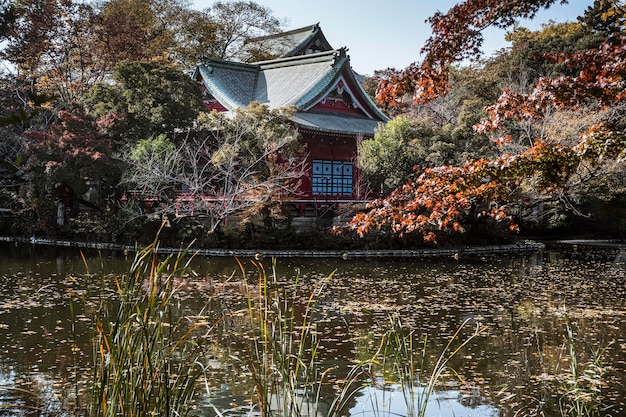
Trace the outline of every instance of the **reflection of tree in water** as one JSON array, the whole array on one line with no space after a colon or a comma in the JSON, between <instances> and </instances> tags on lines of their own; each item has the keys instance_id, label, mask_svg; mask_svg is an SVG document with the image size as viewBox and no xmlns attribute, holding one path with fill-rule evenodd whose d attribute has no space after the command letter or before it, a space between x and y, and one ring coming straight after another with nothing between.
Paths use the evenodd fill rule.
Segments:
<instances>
[{"instance_id":1,"label":"reflection of tree in water","mask_svg":"<svg viewBox=\"0 0 626 417\"><path fill-rule=\"evenodd\" d=\"M618 253L613 261L612 266L614 267L619 266L624 267L626 264L626 254L623 246L621 246Z\"/></svg>"}]
</instances>

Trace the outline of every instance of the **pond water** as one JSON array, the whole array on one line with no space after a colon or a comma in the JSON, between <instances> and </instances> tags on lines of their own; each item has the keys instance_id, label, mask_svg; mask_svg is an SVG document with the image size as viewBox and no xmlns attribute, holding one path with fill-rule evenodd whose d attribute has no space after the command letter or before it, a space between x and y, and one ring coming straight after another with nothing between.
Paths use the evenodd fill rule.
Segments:
<instances>
[{"instance_id":1,"label":"pond water","mask_svg":"<svg viewBox=\"0 0 626 417\"><path fill-rule=\"evenodd\" d=\"M418 350L426 360L427 369L463 323L468 323L457 337L461 340L469 338L476 326L484 326L484 331L469 342L449 363L451 370L444 373L429 402L426 416L558 416L573 396L568 395L572 346L579 366L578 399L594 399L593 407L611 407L605 414L626 416L626 257L623 246L604 247L563 245L532 254L422 260L350 259L277 259L277 274L287 284L298 276L303 285L303 300L308 292L335 271L323 290L315 317L322 362L338 374L324 389L321 401L329 404L338 381L345 376L355 360L371 355L391 317L396 318L421 341ZM91 376L92 353L88 314L72 295L72 290L87 295L97 292L103 276L125 273L132 259L132 253L84 251L84 260L79 250L1 243L0 252L0 415L80 415L84 405L84 384ZM237 309L243 285L254 284L257 269L251 260L240 260L247 272L244 276L235 258L195 258L180 288L178 302L180 314L193 315L204 309L218 286L228 309ZM197 415L213 415L212 406L227 416L255 415L250 375L236 373L227 358L245 355L225 332L209 334L216 353L208 360L210 392L199 398ZM409 394L390 375L383 375L356 392L347 409L350 416L410 416L409 405L424 398L422 385ZM265 259L260 262L270 271L271 260ZM573 343L568 343L568 328Z\"/></svg>"}]
</instances>

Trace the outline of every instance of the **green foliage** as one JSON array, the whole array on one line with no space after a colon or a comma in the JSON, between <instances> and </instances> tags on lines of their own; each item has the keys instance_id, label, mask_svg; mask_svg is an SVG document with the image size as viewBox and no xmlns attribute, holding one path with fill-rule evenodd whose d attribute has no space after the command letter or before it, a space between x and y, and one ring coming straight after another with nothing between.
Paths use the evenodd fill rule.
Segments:
<instances>
[{"instance_id":1,"label":"green foliage","mask_svg":"<svg viewBox=\"0 0 626 417\"><path fill-rule=\"evenodd\" d=\"M154 156L159 157L164 157L168 152L172 152L176 146L164 135L160 135L153 139L147 139L141 140L131 149L129 157L131 161L140 164L150 159Z\"/></svg>"},{"instance_id":2,"label":"green foliage","mask_svg":"<svg viewBox=\"0 0 626 417\"><path fill-rule=\"evenodd\" d=\"M198 83L183 72L169 65L157 62L123 62L116 66L113 76L123 89L122 94L126 101L128 113L134 116L135 121L150 128L151 132L169 133L177 129L184 129L190 127L195 120L201 108L201 103Z\"/></svg>"},{"instance_id":3,"label":"green foliage","mask_svg":"<svg viewBox=\"0 0 626 417\"><path fill-rule=\"evenodd\" d=\"M82 98L83 103L90 114L97 119L112 113L126 115L127 111L128 111L126 103L122 94L123 92L119 85L115 85L106 83L98 83L93 86Z\"/></svg>"},{"instance_id":4,"label":"green foliage","mask_svg":"<svg viewBox=\"0 0 626 417\"><path fill-rule=\"evenodd\" d=\"M524 90L537 83L540 77L557 77L561 75L572 75L576 73L576 68L569 68L561 63L555 62L544 57L545 54L554 53L573 53L598 47L603 38L590 32L580 23L560 23L550 22L543 25L541 30L531 31L523 27L514 28L505 38L512 43L512 47L496 57L493 63L486 66L492 71L497 71L504 88L510 87L505 84L509 79L517 84Z\"/></svg>"},{"instance_id":5,"label":"green foliage","mask_svg":"<svg viewBox=\"0 0 626 417\"><path fill-rule=\"evenodd\" d=\"M362 141L359 145L358 150L359 166L369 181L375 186L380 187L381 191L386 192L391 190L402 184L411 173L413 165L418 162L409 145L417 136L417 132L412 128L410 120L404 116L392 120L385 125L380 125L377 130L373 139Z\"/></svg>"},{"instance_id":6,"label":"green foliage","mask_svg":"<svg viewBox=\"0 0 626 417\"><path fill-rule=\"evenodd\" d=\"M127 143L163 134L171 135L191 128L202 108L199 84L185 73L164 62L154 61L146 62L126 61L116 65L113 76L118 85L113 86L103 85L96 85L89 93L87 100L97 118L112 113L122 117L126 130L123 134Z\"/></svg>"},{"instance_id":7,"label":"green foliage","mask_svg":"<svg viewBox=\"0 0 626 417\"><path fill-rule=\"evenodd\" d=\"M476 132L473 126L481 120L483 108L494 101L499 93L495 80L479 67L451 68L451 84L447 95L433 100L427 103L416 103L400 108L394 107L394 112L400 115L378 130L372 140L363 141L359 146L359 159L360 167L372 185L380 187L383 192L387 192L403 184L412 176L414 167L432 167L444 165L459 165L471 160L496 156L496 147L487 136ZM384 78L386 74L377 74Z\"/></svg>"},{"instance_id":8,"label":"green foliage","mask_svg":"<svg viewBox=\"0 0 626 417\"><path fill-rule=\"evenodd\" d=\"M626 27L626 11L622 0L595 0L594 3L585 10L584 15L577 19L590 31L598 34L602 37L616 40Z\"/></svg>"},{"instance_id":9,"label":"green foliage","mask_svg":"<svg viewBox=\"0 0 626 417\"><path fill-rule=\"evenodd\" d=\"M440 127L434 126L427 121L416 122L416 129L418 132L418 137L411 142L413 153L418 163L416 165L423 167L429 166L429 167L445 165L457 163L458 151L459 146L462 142L455 137L456 128L451 124Z\"/></svg>"},{"instance_id":10,"label":"green foliage","mask_svg":"<svg viewBox=\"0 0 626 417\"><path fill-rule=\"evenodd\" d=\"M459 118L462 124L448 123L442 126L438 126L428 119L411 120L406 116L400 116L379 127L373 139L365 140L360 143L358 149L360 167L368 181L385 193L397 188L414 176L415 167L419 168L461 164L470 159L477 159L493 154L493 145L482 135L476 134L468 123L475 119L468 115L476 104L465 100Z\"/></svg>"},{"instance_id":11,"label":"green foliage","mask_svg":"<svg viewBox=\"0 0 626 417\"><path fill-rule=\"evenodd\" d=\"M254 153L265 147L268 142L279 142L286 137L293 138L293 130L285 123L296 109L284 109L272 110L266 105L256 102L252 102L247 107L235 109L232 116L224 113L213 112L209 114L202 114L198 121L198 128L202 133L207 134L220 131L219 136L224 138L223 140L231 146L235 146L240 151ZM291 146L289 149L294 152L299 146L296 141L290 141Z\"/></svg>"}]
</instances>

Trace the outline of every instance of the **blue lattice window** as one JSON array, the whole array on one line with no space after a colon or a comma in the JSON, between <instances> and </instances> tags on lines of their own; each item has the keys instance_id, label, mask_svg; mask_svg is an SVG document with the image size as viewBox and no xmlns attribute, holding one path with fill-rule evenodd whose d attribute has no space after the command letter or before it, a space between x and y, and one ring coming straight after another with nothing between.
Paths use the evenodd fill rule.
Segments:
<instances>
[{"instance_id":1,"label":"blue lattice window","mask_svg":"<svg viewBox=\"0 0 626 417\"><path fill-rule=\"evenodd\" d=\"M351 162L343 161L319 160L313 160L312 189L313 195L346 196L351 196L353 189L353 166Z\"/></svg>"}]
</instances>

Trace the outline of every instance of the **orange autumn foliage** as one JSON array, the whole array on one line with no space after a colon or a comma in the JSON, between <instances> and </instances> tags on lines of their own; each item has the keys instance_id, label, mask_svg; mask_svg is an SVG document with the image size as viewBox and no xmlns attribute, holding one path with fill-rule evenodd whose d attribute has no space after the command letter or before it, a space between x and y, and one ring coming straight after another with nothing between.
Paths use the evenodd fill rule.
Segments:
<instances>
[{"instance_id":1,"label":"orange autumn foliage","mask_svg":"<svg viewBox=\"0 0 626 417\"><path fill-rule=\"evenodd\" d=\"M626 147L626 129L622 116L607 113L605 119L589 126L576 143L567 145L537 140L534 145L519 154L503 156L493 160L470 161L462 166L445 166L424 169L388 196L369 203L367 211L354 217L348 226L360 235L375 231L384 230L401 236L408 233L418 233L427 241L435 241L439 232L462 232L466 226L486 217L505 224L513 231L518 230L507 204L520 198L519 187L524 179L534 179L538 192L549 193L563 188L582 162L592 169L604 158L624 158ZM528 95L505 90L495 104L485 109L487 117L474 128L479 132L493 135L496 142L502 144L510 141L509 121L542 120L548 110L576 110L583 106L602 112L624 106L626 97L626 37L617 35L603 42L599 48L572 54L547 54L545 58L565 65L575 70L575 75L541 79ZM434 32L422 50L425 59L385 78L379 85L377 99L391 106L400 103L410 93L415 101L425 103L446 92L449 87L448 73L450 65L458 61L478 58L482 41L481 30L489 26L505 28L513 24L517 18L532 18L538 11L560 1L554 0L465 0L445 13L438 13L429 19Z\"/></svg>"},{"instance_id":2,"label":"orange autumn foliage","mask_svg":"<svg viewBox=\"0 0 626 417\"><path fill-rule=\"evenodd\" d=\"M578 164L580 157L569 148L539 142L527 151L517 155L507 155L495 160L481 160L468 162L462 166L444 166L433 168L427 168L417 173L416 177L394 191L387 197L376 200L368 204L368 211L356 215L347 226L361 236L374 231L387 231L400 236L410 233L420 233L426 242L436 240L437 232L463 232L466 225L489 218L506 225L511 230L516 231L517 227L510 214L507 204L516 194L520 185L519 178L535 176L539 188L545 191L563 184Z\"/></svg>"}]
</instances>

